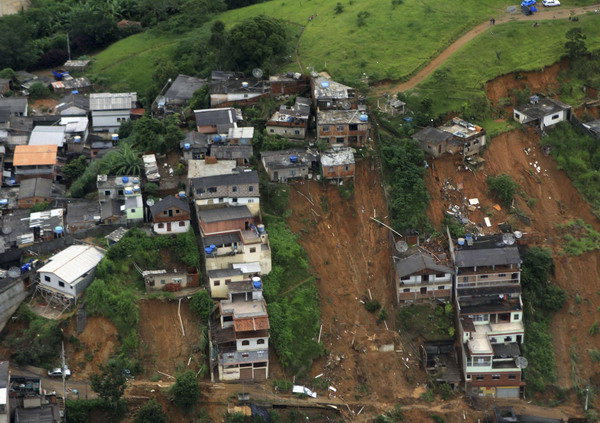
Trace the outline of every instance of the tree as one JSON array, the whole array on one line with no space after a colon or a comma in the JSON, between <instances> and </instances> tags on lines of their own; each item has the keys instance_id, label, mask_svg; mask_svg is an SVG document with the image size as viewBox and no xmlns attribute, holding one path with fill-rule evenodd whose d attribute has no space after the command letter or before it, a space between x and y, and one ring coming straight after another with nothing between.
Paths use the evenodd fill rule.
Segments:
<instances>
[{"instance_id":1,"label":"tree","mask_svg":"<svg viewBox=\"0 0 600 423\"><path fill-rule=\"evenodd\" d=\"M191 299L190 303L190 307L198 316L203 324L206 324L209 318L213 308L214 304L210 296L206 290L201 290L194 294Z\"/></svg>"},{"instance_id":2,"label":"tree","mask_svg":"<svg viewBox=\"0 0 600 423\"><path fill-rule=\"evenodd\" d=\"M48 87L42 83L40 82L36 82L32 83L28 90L29 92L30 98L35 99L40 99L50 97L51 93Z\"/></svg>"},{"instance_id":3,"label":"tree","mask_svg":"<svg viewBox=\"0 0 600 423\"><path fill-rule=\"evenodd\" d=\"M152 77L157 89L161 90L170 78L172 80L176 78L178 74L178 69L176 65L170 60L161 57L156 60L154 70Z\"/></svg>"},{"instance_id":4,"label":"tree","mask_svg":"<svg viewBox=\"0 0 600 423\"><path fill-rule=\"evenodd\" d=\"M34 63L37 55L32 42L33 27L25 20L21 14L3 16L0 20L0 34L3 34L0 38L0 68L4 68L9 67L15 69L23 69Z\"/></svg>"},{"instance_id":5,"label":"tree","mask_svg":"<svg viewBox=\"0 0 600 423\"><path fill-rule=\"evenodd\" d=\"M92 375L90 379L91 387L100 397L108 402L116 409L121 398L125 390L127 380L125 375L123 366L117 360L110 360L106 366L101 365L100 368L101 373Z\"/></svg>"},{"instance_id":6,"label":"tree","mask_svg":"<svg viewBox=\"0 0 600 423\"><path fill-rule=\"evenodd\" d=\"M370 12L366 11L362 11L357 14L357 24L360 28L361 27L366 25L366 19L370 16Z\"/></svg>"},{"instance_id":7,"label":"tree","mask_svg":"<svg viewBox=\"0 0 600 423\"><path fill-rule=\"evenodd\" d=\"M487 184L490 191L494 196L496 196L499 202L506 207L510 207L512 204L514 196L519 188L519 186L510 176L505 174L500 175L496 176L489 175L487 179Z\"/></svg>"},{"instance_id":8,"label":"tree","mask_svg":"<svg viewBox=\"0 0 600 423\"><path fill-rule=\"evenodd\" d=\"M82 155L63 166L63 174L69 178L69 179L74 180L80 177L85 171L87 167L87 161L86 156Z\"/></svg>"},{"instance_id":9,"label":"tree","mask_svg":"<svg viewBox=\"0 0 600 423\"><path fill-rule=\"evenodd\" d=\"M188 410L195 405L199 398L200 392L197 379L195 373L192 371L187 371L177 375L175 384L172 387L170 391L171 397L174 403L183 410Z\"/></svg>"},{"instance_id":10,"label":"tree","mask_svg":"<svg viewBox=\"0 0 600 423\"><path fill-rule=\"evenodd\" d=\"M334 10L336 14L340 14L343 13L344 9L344 7L339 1L334 8Z\"/></svg>"},{"instance_id":11,"label":"tree","mask_svg":"<svg viewBox=\"0 0 600 423\"><path fill-rule=\"evenodd\" d=\"M189 104L190 110L195 110L206 109L210 107L209 85L205 85L194 92Z\"/></svg>"},{"instance_id":12,"label":"tree","mask_svg":"<svg viewBox=\"0 0 600 423\"><path fill-rule=\"evenodd\" d=\"M105 46L118 39L119 35L118 29L114 20L105 13L98 11L80 9L75 12L71 18L71 27L69 33L72 45L74 50L80 52L86 52L96 48Z\"/></svg>"},{"instance_id":13,"label":"tree","mask_svg":"<svg viewBox=\"0 0 600 423\"><path fill-rule=\"evenodd\" d=\"M581 28L573 28L566 32L566 37L567 41L564 46L570 59L575 59L585 55L588 51L585 43L586 37L583 33Z\"/></svg>"},{"instance_id":14,"label":"tree","mask_svg":"<svg viewBox=\"0 0 600 423\"><path fill-rule=\"evenodd\" d=\"M110 153L107 157L106 163L102 163L106 172L115 175L141 175L143 164L138 152L132 148L129 144L122 144L118 150Z\"/></svg>"},{"instance_id":15,"label":"tree","mask_svg":"<svg viewBox=\"0 0 600 423\"><path fill-rule=\"evenodd\" d=\"M233 67L240 71L250 72L254 68L268 68L273 66L277 60L282 59L288 51L288 42L287 29L285 23L280 20L262 15L245 20L237 25L230 31L228 39L228 48Z\"/></svg>"},{"instance_id":16,"label":"tree","mask_svg":"<svg viewBox=\"0 0 600 423\"><path fill-rule=\"evenodd\" d=\"M145 404L138 412L135 418L134 423L167 423L166 415L164 411L162 406L153 399Z\"/></svg>"}]
</instances>

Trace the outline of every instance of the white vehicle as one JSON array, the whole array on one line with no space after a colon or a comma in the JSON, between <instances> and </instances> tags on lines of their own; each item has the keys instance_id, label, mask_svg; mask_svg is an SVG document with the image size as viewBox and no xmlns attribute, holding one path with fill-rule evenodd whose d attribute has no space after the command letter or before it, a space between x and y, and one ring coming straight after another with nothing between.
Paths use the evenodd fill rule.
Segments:
<instances>
[{"instance_id":1,"label":"white vehicle","mask_svg":"<svg viewBox=\"0 0 600 423\"><path fill-rule=\"evenodd\" d=\"M48 376L51 377L61 377L63 376L62 369L60 368L56 368L48 371ZM71 371L67 368L65 368L65 377L67 377L71 376Z\"/></svg>"},{"instance_id":2,"label":"white vehicle","mask_svg":"<svg viewBox=\"0 0 600 423\"><path fill-rule=\"evenodd\" d=\"M543 0L542 4L546 7L560 6L560 1L558 0Z\"/></svg>"}]
</instances>

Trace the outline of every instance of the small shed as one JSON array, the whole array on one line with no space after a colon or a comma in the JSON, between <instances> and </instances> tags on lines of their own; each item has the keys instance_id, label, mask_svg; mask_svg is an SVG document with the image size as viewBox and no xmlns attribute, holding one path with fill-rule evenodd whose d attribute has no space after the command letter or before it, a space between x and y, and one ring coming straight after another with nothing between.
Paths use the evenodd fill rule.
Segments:
<instances>
[{"instance_id":1,"label":"small shed","mask_svg":"<svg viewBox=\"0 0 600 423\"><path fill-rule=\"evenodd\" d=\"M64 63L63 68L64 70L69 71L82 71L86 69L89 65L90 64L90 60L69 60Z\"/></svg>"}]
</instances>

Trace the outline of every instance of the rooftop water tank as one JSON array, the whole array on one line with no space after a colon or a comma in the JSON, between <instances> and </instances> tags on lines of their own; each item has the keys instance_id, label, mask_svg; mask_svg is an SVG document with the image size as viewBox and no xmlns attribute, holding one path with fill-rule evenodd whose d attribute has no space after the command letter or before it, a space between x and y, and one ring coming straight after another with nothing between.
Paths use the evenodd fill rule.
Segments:
<instances>
[{"instance_id":1,"label":"rooftop water tank","mask_svg":"<svg viewBox=\"0 0 600 423\"><path fill-rule=\"evenodd\" d=\"M184 149L186 150L190 150L191 148L191 144L189 143L185 143L184 145Z\"/></svg>"},{"instance_id":2,"label":"rooftop water tank","mask_svg":"<svg viewBox=\"0 0 600 423\"><path fill-rule=\"evenodd\" d=\"M359 120L362 122L368 122L368 115L366 114L362 114L359 116Z\"/></svg>"},{"instance_id":3,"label":"rooftop water tank","mask_svg":"<svg viewBox=\"0 0 600 423\"><path fill-rule=\"evenodd\" d=\"M186 194L185 191L180 191L178 194L179 198L186 198Z\"/></svg>"},{"instance_id":4,"label":"rooftop water tank","mask_svg":"<svg viewBox=\"0 0 600 423\"><path fill-rule=\"evenodd\" d=\"M329 81L322 81L321 83L321 87L324 88L328 88L330 85Z\"/></svg>"},{"instance_id":5,"label":"rooftop water tank","mask_svg":"<svg viewBox=\"0 0 600 423\"><path fill-rule=\"evenodd\" d=\"M129 182L129 177L125 176L124 175L121 179L124 184Z\"/></svg>"},{"instance_id":6,"label":"rooftop water tank","mask_svg":"<svg viewBox=\"0 0 600 423\"><path fill-rule=\"evenodd\" d=\"M0 199L0 206L8 205L9 201L8 199Z\"/></svg>"},{"instance_id":7,"label":"rooftop water tank","mask_svg":"<svg viewBox=\"0 0 600 423\"><path fill-rule=\"evenodd\" d=\"M136 177L134 177L132 178L132 182L134 185L138 185L140 183L140 179Z\"/></svg>"},{"instance_id":8,"label":"rooftop water tank","mask_svg":"<svg viewBox=\"0 0 600 423\"><path fill-rule=\"evenodd\" d=\"M256 227L259 233L265 233L265 228L264 224L259 224L257 225L256 226Z\"/></svg>"},{"instance_id":9,"label":"rooftop water tank","mask_svg":"<svg viewBox=\"0 0 600 423\"><path fill-rule=\"evenodd\" d=\"M221 136L217 134L217 135L214 136L213 139L214 142L219 142L223 139L222 138Z\"/></svg>"},{"instance_id":10,"label":"rooftop water tank","mask_svg":"<svg viewBox=\"0 0 600 423\"><path fill-rule=\"evenodd\" d=\"M117 134L112 134L111 139L112 137L112 141L118 141L119 139L119 135Z\"/></svg>"},{"instance_id":11,"label":"rooftop water tank","mask_svg":"<svg viewBox=\"0 0 600 423\"><path fill-rule=\"evenodd\" d=\"M244 88L248 88L249 85L248 82L244 82L246 81L242 82L242 87Z\"/></svg>"},{"instance_id":12,"label":"rooftop water tank","mask_svg":"<svg viewBox=\"0 0 600 423\"><path fill-rule=\"evenodd\" d=\"M81 143L81 136L75 136L73 140L74 143Z\"/></svg>"},{"instance_id":13,"label":"rooftop water tank","mask_svg":"<svg viewBox=\"0 0 600 423\"><path fill-rule=\"evenodd\" d=\"M290 162L295 163L299 162L298 161L298 156L296 155L290 155L289 160L290 158Z\"/></svg>"},{"instance_id":14,"label":"rooftop water tank","mask_svg":"<svg viewBox=\"0 0 600 423\"><path fill-rule=\"evenodd\" d=\"M252 284L254 289L260 289L262 288L262 284L261 279L260 277L253 277L252 280Z\"/></svg>"},{"instance_id":15,"label":"rooftop water tank","mask_svg":"<svg viewBox=\"0 0 600 423\"><path fill-rule=\"evenodd\" d=\"M64 230L62 226L57 226L54 228L54 232L57 234L61 234L65 231Z\"/></svg>"},{"instance_id":16,"label":"rooftop water tank","mask_svg":"<svg viewBox=\"0 0 600 423\"><path fill-rule=\"evenodd\" d=\"M140 192L141 190L141 189L139 185L135 185L133 188L133 191L136 192Z\"/></svg>"},{"instance_id":17,"label":"rooftop water tank","mask_svg":"<svg viewBox=\"0 0 600 423\"><path fill-rule=\"evenodd\" d=\"M463 238L458 238L457 243L458 241L458 245L463 246L465 243L465 239Z\"/></svg>"},{"instance_id":18,"label":"rooftop water tank","mask_svg":"<svg viewBox=\"0 0 600 423\"><path fill-rule=\"evenodd\" d=\"M132 188L126 188L124 191L125 195L132 195L133 193L133 192Z\"/></svg>"},{"instance_id":19,"label":"rooftop water tank","mask_svg":"<svg viewBox=\"0 0 600 423\"><path fill-rule=\"evenodd\" d=\"M70 93L73 94L79 94L79 91L78 90L74 90Z\"/></svg>"}]
</instances>

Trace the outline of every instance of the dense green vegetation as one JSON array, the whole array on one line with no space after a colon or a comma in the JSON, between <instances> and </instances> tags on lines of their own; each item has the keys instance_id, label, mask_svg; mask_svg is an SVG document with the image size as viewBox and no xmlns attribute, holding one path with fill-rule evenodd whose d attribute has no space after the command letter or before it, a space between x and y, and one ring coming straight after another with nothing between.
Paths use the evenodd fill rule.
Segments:
<instances>
[{"instance_id":1,"label":"dense green vegetation","mask_svg":"<svg viewBox=\"0 0 600 423\"><path fill-rule=\"evenodd\" d=\"M151 399L142 407L140 409L136 415L134 423L167 423L167 417L161 405L153 399Z\"/></svg>"},{"instance_id":2,"label":"dense green vegetation","mask_svg":"<svg viewBox=\"0 0 600 423\"><path fill-rule=\"evenodd\" d=\"M179 117L175 115L168 116L163 119L159 119L153 118L148 115L144 115L143 117L134 121L129 120L122 124L119 130L119 137L136 149L140 151L162 154L169 152L179 147L179 143L185 136L183 132L179 127Z\"/></svg>"},{"instance_id":3,"label":"dense green vegetation","mask_svg":"<svg viewBox=\"0 0 600 423\"><path fill-rule=\"evenodd\" d=\"M600 217L600 177L600 144L597 139L585 134L568 123L564 122L559 124L549 132L549 136L541 138L543 146L550 147L552 155L560 168L565 170L575 186L592 206L593 211L596 216Z\"/></svg>"},{"instance_id":4,"label":"dense green vegetation","mask_svg":"<svg viewBox=\"0 0 600 423\"><path fill-rule=\"evenodd\" d=\"M134 372L139 372L141 364L135 358L139 343L137 328L137 323L139 319L139 312L137 304L138 295L143 292L144 288L141 276L135 268L133 263L145 269L153 269L170 265L164 262L166 251L186 266L197 266L199 262L199 254L193 230L176 236L169 236L151 237L139 229L133 228L118 243L109 248L108 253L98 265L95 279L86 292L86 311L91 315L103 315L112 320L118 330L122 346L119 358L125 367Z\"/></svg>"},{"instance_id":5,"label":"dense green vegetation","mask_svg":"<svg viewBox=\"0 0 600 423\"><path fill-rule=\"evenodd\" d=\"M509 175L505 174L495 176L491 175L487 177L486 181L490 192L504 207L509 207L511 206L515 195L518 191L520 187Z\"/></svg>"},{"instance_id":6,"label":"dense green vegetation","mask_svg":"<svg viewBox=\"0 0 600 423\"><path fill-rule=\"evenodd\" d=\"M272 250L272 271L265 279L265 285L264 292L268 307L271 330L271 341L283 366L293 372L299 373L308 369L313 359L323 354L323 346L317 343L317 338L320 322L320 315L318 294L314 276L309 272L306 254L287 224L282 218L269 216L265 221Z\"/></svg>"},{"instance_id":7,"label":"dense green vegetation","mask_svg":"<svg viewBox=\"0 0 600 423\"><path fill-rule=\"evenodd\" d=\"M600 232L596 231L591 224L588 224L581 219L570 220L565 224L556 226L563 232L563 237L565 241L563 245L563 252L568 255L573 256L583 255L584 253L600 249Z\"/></svg>"},{"instance_id":8,"label":"dense green vegetation","mask_svg":"<svg viewBox=\"0 0 600 423\"><path fill-rule=\"evenodd\" d=\"M412 230L417 230L421 231L429 227L429 222L426 214L429 198L424 178L426 171L424 165L425 161L424 154L417 142L412 139L382 135L378 145L384 170L384 176L389 187L388 194L388 204L392 225L398 232L408 232Z\"/></svg>"},{"instance_id":9,"label":"dense green vegetation","mask_svg":"<svg viewBox=\"0 0 600 423\"><path fill-rule=\"evenodd\" d=\"M115 360L111 360L105 365L100 365L100 373L91 375L90 380L90 385L93 391L96 392L101 399L109 403L114 410L118 409L120 400L125 391L127 379L124 372L125 369L121 363Z\"/></svg>"},{"instance_id":10,"label":"dense green vegetation","mask_svg":"<svg viewBox=\"0 0 600 423\"><path fill-rule=\"evenodd\" d=\"M171 387L170 392L171 398L175 405L184 410L189 410L195 405L199 398L200 394L200 390L196 374L193 371L189 370L177 375L175 384Z\"/></svg>"},{"instance_id":11,"label":"dense green vegetation","mask_svg":"<svg viewBox=\"0 0 600 423\"><path fill-rule=\"evenodd\" d=\"M402 328L404 333L408 333L415 338L422 338L428 341L447 340L453 338L455 333L453 318L453 308L451 304L433 306L429 305L421 305L412 304L400 308L397 315L397 325Z\"/></svg>"},{"instance_id":12,"label":"dense green vegetation","mask_svg":"<svg viewBox=\"0 0 600 423\"><path fill-rule=\"evenodd\" d=\"M561 309L566 299L566 293L560 288L548 280L554 269L551 250L537 247L531 247L526 249L522 255L523 259L521 280L523 288L523 294L525 329L524 353L528 360L529 365L525 371L525 375L527 382L527 389L531 392L543 392L549 386L556 381L556 366L550 326L552 314Z\"/></svg>"},{"instance_id":13,"label":"dense green vegetation","mask_svg":"<svg viewBox=\"0 0 600 423\"><path fill-rule=\"evenodd\" d=\"M110 418L117 422L126 410L125 403L124 401L119 402L119 408L116 412L109 402L102 399L82 400L77 400L69 399L66 401L67 413L67 423L86 423L90 422L90 414L95 413L98 418L98 411L106 413L103 417Z\"/></svg>"}]
</instances>

